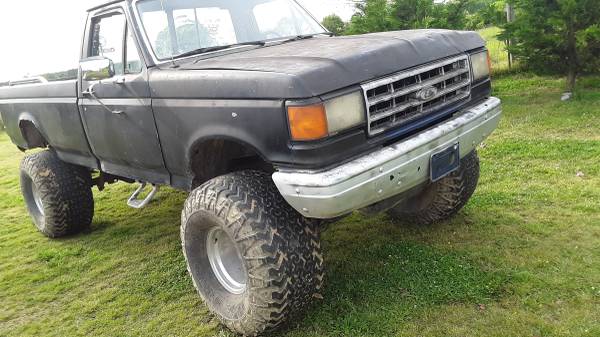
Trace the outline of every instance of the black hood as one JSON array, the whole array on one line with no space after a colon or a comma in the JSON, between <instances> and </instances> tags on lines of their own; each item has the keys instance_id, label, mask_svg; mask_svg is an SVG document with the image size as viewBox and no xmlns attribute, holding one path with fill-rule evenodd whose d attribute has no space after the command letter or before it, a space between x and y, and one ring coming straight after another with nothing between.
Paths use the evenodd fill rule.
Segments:
<instances>
[{"instance_id":1,"label":"black hood","mask_svg":"<svg viewBox=\"0 0 600 337\"><path fill-rule=\"evenodd\" d=\"M331 37L321 36L308 39L205 59L194 58L183 60L176 72L187 73L181 76L189 79L200 77L204 82L212 78L215 84L209 87L192 85L197 97L246 98L306 98L320 95L443 58L455 55L485 46L483 39L475 32L441 30L413 30L409 31L388 32L344 37ZM162 76L156 76L159 83Z\"/></svg>"}]
</instances>

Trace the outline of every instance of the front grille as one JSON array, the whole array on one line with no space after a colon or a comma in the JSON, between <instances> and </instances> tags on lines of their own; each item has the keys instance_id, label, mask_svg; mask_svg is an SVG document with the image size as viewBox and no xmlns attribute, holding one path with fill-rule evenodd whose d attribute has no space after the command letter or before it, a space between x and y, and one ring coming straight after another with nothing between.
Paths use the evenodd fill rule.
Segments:
<instances>
[{"instance_id":1,"label":"front grille","mask_svg":"<svg viewBox=\"0 0 600 337\"><path fill-rule=\"evenodd\" d=\"M471 78L468 58L466 55L440 61L433 64L417 68L409 71L403 72L362 85L365 97L367 108L369 135L374 136L388 130L408 123L439 110L444 107L470 98L471 84Z\"/></svg>"}]
</instances>

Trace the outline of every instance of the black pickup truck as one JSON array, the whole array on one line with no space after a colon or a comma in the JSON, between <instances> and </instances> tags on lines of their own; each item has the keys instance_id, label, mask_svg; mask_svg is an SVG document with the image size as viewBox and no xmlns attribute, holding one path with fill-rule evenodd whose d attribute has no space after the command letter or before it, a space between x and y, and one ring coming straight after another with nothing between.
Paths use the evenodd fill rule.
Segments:
<instances>
[{"instance_id":1,"label":"black pickup truck","mask_svg":"<svg viewBox=\"0 0 600 337\"><path fill-rule=\"evenodd\" d=\"M466 204L477 186L480 165L475 148L497 127L501 114L500 100L491 96L489 59L484 42L477 33L442 30L420 30L334 37L294 0L119 0L89 10L78 67L60 80L17 81L0 88L0 112L10 138L20 150L45 148L23 159L20 175L25 203L37 228L51 238L75 233L91 225L94 209L92 188L115 182L141 183L127 203L134 208L146 207L161 185L190 192L182 211L181 234L183 250L193 282L205 303L226 326L241 334L254 335L273 330L321 295L324 273L319 234L328 222L357 210L369 213L386 212L398 222L431 223L450 218Z\"/></svg>"}]
</instances>

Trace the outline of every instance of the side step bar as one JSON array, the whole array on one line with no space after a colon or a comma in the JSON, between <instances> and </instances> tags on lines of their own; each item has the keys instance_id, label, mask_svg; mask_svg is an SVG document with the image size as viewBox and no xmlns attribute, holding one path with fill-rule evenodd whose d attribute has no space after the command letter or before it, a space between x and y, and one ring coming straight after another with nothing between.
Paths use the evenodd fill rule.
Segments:
<instances>
[{"instance_id":1,"label":"side step bar","mask_svg":"<svg viewBox=\"0 0 600 337\"><path fill-rule=\"evenodd\" d=\"M146 207L152 200L160 188L156 185L152 185L152 189L148 195L143 199L138 199L139 196L146 187L147 183L143 182L136 190L127 201L127 205L132 208L136 209L140 209Z\"/></svg>"}]
</instances>

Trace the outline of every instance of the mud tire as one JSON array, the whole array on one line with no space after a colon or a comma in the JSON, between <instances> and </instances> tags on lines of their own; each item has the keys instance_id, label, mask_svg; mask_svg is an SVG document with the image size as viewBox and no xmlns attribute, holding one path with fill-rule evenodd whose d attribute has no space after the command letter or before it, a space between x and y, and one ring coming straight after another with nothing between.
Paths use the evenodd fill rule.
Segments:
<instances>
[{"instance_id":1,"label":"mud tire","mask_svg":"<svg viewBox=\"0 0 600 337\"><path fill-rule=\"evenodd\" d=\"M57 238L77 233L90 226L94 212L94 203L92 191L92 181L90 169L62 162L52 150L46 150L25 157L21 163L20 174L21 189L29 213L35 225L40 232L51 238Z\"/></svg>"},{"instance_id":2,"label":"mud tire","mask_svg":"<svg viewBox=\"0 0 600 337\"><path fill-rule=\"evenodd\" d=\"M318 227L316 222L305 218L289 206L281 196L268 174L256 171L243 171L218 177L206 182L192 192L185 203L181 221L181 239L187 266L195 287L209 308L226 327L239 334L252 336L275 330L291 318L300 314L316 298L321 298L324 274ZM225 232L235 247L246 277L243 293L233 294L225 288L210 265L207 240L212 227Z\"/></svg>"},{"instance_id":3,"label":"mud tire","mask_svg":"<svg viewBox=\"0 0 600 337\"><path fill-rule=\"evenodd\" d=\"M473 194L477 186L480 172L479 161L476 151L473 151L462 159L460 168L454 172L440 180L425 187L422 192L402 202L393 208L387 211L390 217L396 222L417 225L429 225L449 219L458 213L467 203Z\"/></svg>"}]
</instances>

